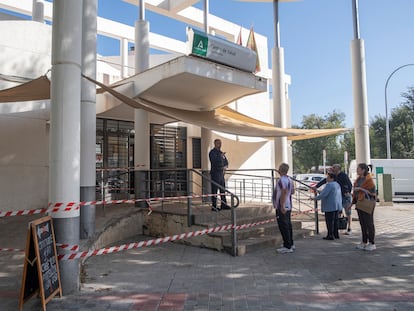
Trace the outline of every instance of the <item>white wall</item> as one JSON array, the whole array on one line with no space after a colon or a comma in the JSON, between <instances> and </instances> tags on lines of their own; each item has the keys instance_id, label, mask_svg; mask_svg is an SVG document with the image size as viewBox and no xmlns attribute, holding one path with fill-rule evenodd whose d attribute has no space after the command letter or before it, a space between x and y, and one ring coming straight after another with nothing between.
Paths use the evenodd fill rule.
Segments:
<instances>
[{"instance_id":1,"label":"white wall","mask_svg":"<svg viewBox=\"0 0 414 311\"><path fill-rule=\"evenodd\" d=\"M0 154L0 211L35 209L48 207L48 157L49 138L47 121L49 117L48 103L35 102L37 103L0 103ZM31 78L35 78L46 73L51 67L50 61L51 41L51 27L37 22L25 20L21 21L0 21L0 74ZM0 80L0 89L16 86L15 83Z\"/></svg>"},{"instance_id":2,"label":"white wall","mask_svg":"<svg viewBox=\"0 0 414 311\"><path fill-rule=\"evenodd\" d=\"M13 116L7 116L1 115L0 120L0 157L0 211L22 210L47 207L48 201L48 149L49 143L48 126L45 120L37 119L30 119Z\"/></svg>"}]
</instances>

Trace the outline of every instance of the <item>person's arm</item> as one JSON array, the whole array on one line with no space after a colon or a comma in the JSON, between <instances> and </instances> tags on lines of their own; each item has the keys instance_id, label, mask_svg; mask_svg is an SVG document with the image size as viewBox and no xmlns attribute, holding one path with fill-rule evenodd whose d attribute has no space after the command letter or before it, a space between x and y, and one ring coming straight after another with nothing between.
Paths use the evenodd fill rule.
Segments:
<instances>
[{"instance_id":1,"label":"person's arm","mask_svg":"<svg viewBox=\"0 0 414 311\"><path fill-rule=\"evenodd\" d=\"M312 190L316 192L318 188L319 188L323 185L327 183L326 178L323 179L316 184L316 185L312 187Z\"/></svg>"},{"instance_id":2,"label":"person's arm","mask_svg":"<svg viewBox=\"0 0 414 311\"><path fill-rule=\"evenodd\" d=\"M281 189L280 206L281 204L280 211L283 213L281 214L285 214L287 211L285 206L288 195L288 190L286 186L287 185L283 185L283 188Z\"/></svg>"},{"instance_id":3,"label":"person's arm","mask_svg":"<svg viewBox=\"0 0 414 311\"><path fill-rule=\"evenodd\" d=\"M228 163L229 165L227 157L224 155L227 153L223 152L222 154L223 160L224 169L227 169L228 167Z\"/></svg>"},{"instance_id":4,"label":"person's arm","mask_svg":"<svg viewBox=\"0 0 414 311\"><path fill-rule=\"evenodd\" d=\"M325 188L320 192L321 193L314 198L317 200L318 200L328 197L330 192L331 192L331 185L328 183L327 183Z\"/></svg>"}]
</instances>

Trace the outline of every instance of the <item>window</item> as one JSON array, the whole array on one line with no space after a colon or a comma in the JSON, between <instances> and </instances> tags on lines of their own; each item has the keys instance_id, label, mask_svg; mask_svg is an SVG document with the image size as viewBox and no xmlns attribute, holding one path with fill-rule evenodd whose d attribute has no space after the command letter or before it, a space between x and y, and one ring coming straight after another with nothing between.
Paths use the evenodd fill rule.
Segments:
<instances>
[{"instance_id":1,"label":"window","mask_svg":"<svg viewBox=\"0 0 414 311\"><path fill-rule=\"evenodd\" d=\"M201 169L201 138L192 138L192 158L193 168L196 169Z\"/></svg>"}]
</instances>

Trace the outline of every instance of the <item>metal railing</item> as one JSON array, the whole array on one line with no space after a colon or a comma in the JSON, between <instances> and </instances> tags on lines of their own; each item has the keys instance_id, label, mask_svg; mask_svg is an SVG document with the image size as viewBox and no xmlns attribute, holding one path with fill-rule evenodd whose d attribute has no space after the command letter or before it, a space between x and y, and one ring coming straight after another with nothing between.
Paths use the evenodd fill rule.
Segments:
<instances>
[{"instance_id":1,"label":"metal railing","mask_svg":"<svg viewBox=\"0 0 414 311\"><path fill-rule=\"evenodd\" d=\"M237 226L236 208L240 203L253 202L271 204L273 190L276 183L277 170L273 169L253 169L239 170L235 171L231 170L226 170L226 176L231 176L227 180L225 188L213 181L208 173L193 169L178 168L174 169L153 169L146 171L140 172L145 174L143 191L139 192L129 188L122 189L110 188L103 186L108 184L109 177L116 180L123 175L128 174L130 179L133 174L133 169L127 171L123 170L117 173L113 173L105 179L103 175L100 181L102 185L99 190L104 199L106 189L110 195L114 190L118 190L116 194L118 196L123 194L129 198L134 194L136 199L164 198L178 196L187 196L187 224L189 228L193 225L193 197L200 195L210 195L210 190L206 189L205 184L209 185L214 184L220 189L224 191L226 195L230 196L231 218L232 230L231 234L232 240L232 255L237 256L237 230L233 229ZM317 232L319 232L317 202L312 199L309 191L299 190L297 186L293 199L300 212L303 205L315 211L315 227ZM290 177L296 183L300 183L310 190L310 186ZM160 200L161 208L164 209L164 200ZM194 189L199 189L200 193L194 192ZM217 194L217 198L220 199L220 194ZM201 184L197 180L201 180Z\"/></svg>"}]
</instances>

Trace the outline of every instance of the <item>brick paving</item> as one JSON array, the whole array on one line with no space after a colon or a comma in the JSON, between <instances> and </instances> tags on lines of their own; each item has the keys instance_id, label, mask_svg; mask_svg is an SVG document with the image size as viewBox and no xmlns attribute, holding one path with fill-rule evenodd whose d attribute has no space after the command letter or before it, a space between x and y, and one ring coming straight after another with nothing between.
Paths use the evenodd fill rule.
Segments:
<instances>
[{"instance_id":1,"label":"brick paving","mask_svg":"<svg viewBox=\"0 0 414 311\"><path fill-rule=\"evenodd\" d=\"M173 243L169 243L90 258L84 264L85 280L79 293L51 300L47 305L47 310L144 310L198 310L335 310L339 311L386 310L406 311L414 309L414 204L404 203L377 207L375 213L377 251L370 252L358 250L354 247L360 240L359 224L354 220L352 236L341 235L340 240L326 241L321 239L325 232L325 224L320 224L320 234L296 241L297 250L291 254L277 254L271 246L237 257L233 257L225 253ZM23 253L0 253L0 310L17 310L23 264ZM41 310L40 300L34 297L25 304L23 310ZM116 245L142 240L141 235L121 242ZM10 240L14 232L0 233L0 243L4 235ZM18 242L13 247L24 248Z\"/></svg>"}]
</instances>

